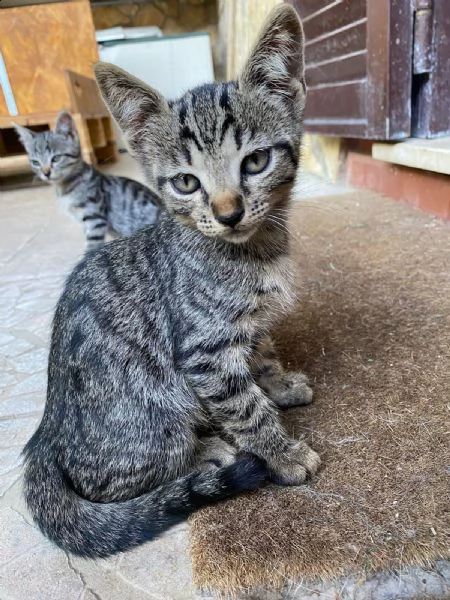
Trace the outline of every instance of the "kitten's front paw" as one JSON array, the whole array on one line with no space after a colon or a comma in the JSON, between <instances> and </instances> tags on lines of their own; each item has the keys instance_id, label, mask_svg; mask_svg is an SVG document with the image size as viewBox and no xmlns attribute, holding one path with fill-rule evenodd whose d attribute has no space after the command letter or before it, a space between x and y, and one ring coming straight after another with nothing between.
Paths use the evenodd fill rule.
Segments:
<instances>
[{"instance_id":1,"label":"kitten's front paw","mask_svg":"<svg viewBox=\"0 0 450 600\"><path fill-rule=\"evenodd\" d=\"M298 485L304 482L308 474L316 474L321 462L319 455L304 442L299 441L292 446L288 455L280 458L276 463L270 463L270 467L272 472L271 479L273 482L283 485Z\"/></svg>"},{"instance_id":2,"label":"kitten's front paw","mask_svg":"<svg viewBox=\"0 0 450 600\"><path fill-rule=\"evenodd\" d=\"M311 403L313 398L313 390L308 386L308 377L301 372L285 372L273 382L272 388L270 396L279 408L288 408L298 406L306 405Z\"/></svg>"}]
</instances>

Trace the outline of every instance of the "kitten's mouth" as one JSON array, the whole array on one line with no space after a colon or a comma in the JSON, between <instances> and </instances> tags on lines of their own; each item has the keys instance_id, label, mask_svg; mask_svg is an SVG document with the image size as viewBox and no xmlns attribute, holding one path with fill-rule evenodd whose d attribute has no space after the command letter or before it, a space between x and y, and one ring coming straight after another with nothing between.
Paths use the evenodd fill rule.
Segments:
<instances>
[{"instance_id":1,"label":"kitten's mouth","mask_svg":"<svg viewBox=\"0 0 450 600\"><path fill-rule=\"evenodd\" d=\"M252 226L251 228L241 229L242 230L237 229L233 229L229 231L226 231L223 237L226 241L238 244L243 243L249 240L255 232L257 228Z\"/></svg>"}]
</instances>

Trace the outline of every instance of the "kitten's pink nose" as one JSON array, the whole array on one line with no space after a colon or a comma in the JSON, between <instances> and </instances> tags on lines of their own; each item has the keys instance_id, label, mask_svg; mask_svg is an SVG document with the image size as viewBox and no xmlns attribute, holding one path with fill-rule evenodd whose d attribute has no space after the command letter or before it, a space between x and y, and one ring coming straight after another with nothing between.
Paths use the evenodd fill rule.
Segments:
<instances>
[{"instance_id":1,"label":"kitten's pink nose","mask_svg":"<svg viewBox=\"0 0 450 600\"><path fill-rule=\"evenodd\" d=\"M217 221L224 225L234 228L243 218L245 211L242 198L241 196L233 192L225 191L214 196L211 203L212 211Z\"/></svg>"},{"instance_id":2,"label":"kitten's pink nose","mask_svg":"<svg viewBox=\"0 0 450 600\"><path fill-rule=\"evenodd\" d=\"M47 165L41 167L41 172L45 175L49 175L51 170L51 167Z\"/></svg>"}]
</instances>

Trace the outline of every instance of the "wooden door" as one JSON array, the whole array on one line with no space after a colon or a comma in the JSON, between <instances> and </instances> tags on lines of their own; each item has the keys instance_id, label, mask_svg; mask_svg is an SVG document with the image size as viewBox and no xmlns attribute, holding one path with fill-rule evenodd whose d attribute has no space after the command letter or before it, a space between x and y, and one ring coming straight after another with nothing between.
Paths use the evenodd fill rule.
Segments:
<instances>
[{"instance_id":1,"label":"wooden door","mask_svg":"<svg viewBox=\"0 0 450 600\"><path fill-rule=\"evenodd\" d=\"M288 0L297 10L302 18L306 40L306 76L309 93L304 124L308 130L325 134L370 139L394 140L416 135L425 136L445 134L450 127L450 21L449 0Z\"/></svg>"},{"instance_id":2,"label":"wooden door","mask_svg":"<svg viewBox=\"0 0 450 600\"><path fill-rule=\"evenodd\" d=\"M434 137L450 134L450 0L414 0L414 20L413 84L412 95L412 137Z\"/></svg>"}]
</instances>

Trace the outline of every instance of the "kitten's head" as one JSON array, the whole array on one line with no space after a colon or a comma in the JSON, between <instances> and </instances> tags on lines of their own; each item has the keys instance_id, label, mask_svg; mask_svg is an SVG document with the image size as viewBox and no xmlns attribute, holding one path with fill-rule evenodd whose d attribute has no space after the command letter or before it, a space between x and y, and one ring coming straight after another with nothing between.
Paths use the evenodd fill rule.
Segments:
<instances>
[{"instance_id":1,"label":"kitten's head","mask_svg":"<svg viewBox=\"0 0 450 600\"><path fill-rule=\"evenodd\" d=\"M100 63L95 70L101 92L114 117L126 136L130 150L140 162L151 186L158 191L168 210L177 218L206 235L237 243L246 241L269 219L276 219L274 213L278 207L286 205L297 170L302 129L302 116L305 100L303 49L303 31L295 10L287 5L281 5L271 13L237 82L208 84L189 91L179 100L169 103L158 92L116 67Z\"/></svg>"},{"instance_id":2,"label":"kitten's head","mask_svg":"<svg viewBox=\"0 0 450 600\"><path fill-rule=\"evenodd\" d=\"M14 126L28 155L32 169L42 181L53 182L61 181L69 177L78 169L82 159L78 135L75 124L70 114L62 111L58 117L55 131L36 132L16 124Z\"/></svg>"}]
</instances>

